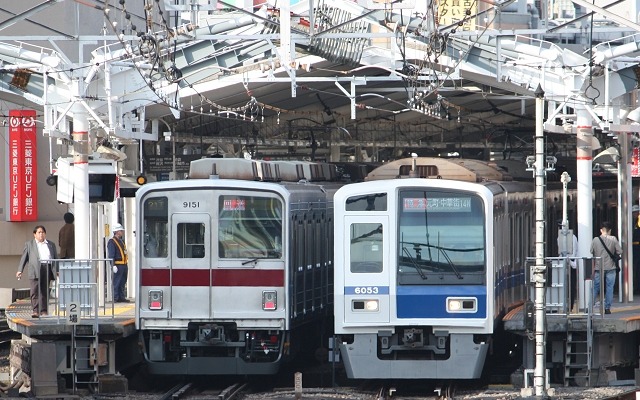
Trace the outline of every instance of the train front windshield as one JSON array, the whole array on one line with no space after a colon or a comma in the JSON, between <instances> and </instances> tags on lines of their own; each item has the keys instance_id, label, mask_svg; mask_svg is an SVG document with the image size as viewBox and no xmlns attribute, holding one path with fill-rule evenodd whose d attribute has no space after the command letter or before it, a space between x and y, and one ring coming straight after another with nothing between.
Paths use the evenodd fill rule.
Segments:
<instances>
[{"instance_id":1,"label":"train front windshield","mask_svg":"<svg viewBox=\"0 0 640 400\"><path fill-rule=\"evenodd\" d=\"M417 190L405 190L400 192L399 204L398 251L398 283L402 285L484 284L486 259L485 236L486 229L484 219L485 212L482 200L479 196L466 192L459 191Z\"/></svg>"},{"instance_id":2,"label":"train front windshield","mask_svg":"<svg viewBox=\"0 0 640 400\"><path fill-rule=\"evenodd\" d=\"M221 196L219 206L219 224L218 228L219 254L220 258L258 258L277 259L281 257L282 229L282 212L283 206L280 200L272 197L230 195Z\"/></svg>"}]
</instances>

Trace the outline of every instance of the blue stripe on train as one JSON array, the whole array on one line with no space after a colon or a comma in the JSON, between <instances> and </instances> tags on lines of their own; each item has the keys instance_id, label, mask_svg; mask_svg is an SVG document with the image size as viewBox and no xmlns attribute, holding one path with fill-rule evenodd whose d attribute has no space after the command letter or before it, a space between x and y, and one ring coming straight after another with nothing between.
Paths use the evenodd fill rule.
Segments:
<instances>
[{"instance_id":1,"label":"blue stripe on train","mask_svg":"<svg viewBox=\"0 0 640 400\"><path fill-rule=\"evenodd\" d=\"M397 318L460 318L464 319L481 318L486 318L487 294L486 286L433 286L397 286ZM469 297L477 299L477 312L462 312L450 313L446 311L446 299L449 297Z\"/></svg>"}]
</instances>

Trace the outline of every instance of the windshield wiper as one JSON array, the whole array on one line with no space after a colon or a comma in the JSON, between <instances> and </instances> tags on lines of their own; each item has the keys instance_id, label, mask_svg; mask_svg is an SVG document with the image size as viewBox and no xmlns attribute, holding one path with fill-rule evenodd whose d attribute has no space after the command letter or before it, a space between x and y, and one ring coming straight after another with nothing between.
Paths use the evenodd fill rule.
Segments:
<instances>
[{"instance_id":1,"label":"windshield wiper","mask_svg":"<svg viewBox=\"0 0 640 400\"><path fill-rule=\"evenodd\" d=\"M241 263L241 265L246 265L251 263L255 263L261 258L252 258L254 259L250 259Z\"/></svg>"},{"instance_id":2,"label":"windshield wiper","mask_svg":"<svg viewBox=\"0 0 640 400\"><path fill-rule=\"evenodd\" d=\"M420 276L423 280L427 280L427 277L422 269L415 261L407 248L403 246L403 251L407 256Z\"/></svg>"},{"instance_id":3,"label":"windshield wiper","mask_svg":"<svg viewBox=\"0 0 640 400\"><path fill-rule=\"evenodd\" d=\"M451 269L456 275L459 279L463 279L462 275L460 273L454 264L451 260L444 248L440 247L438 249L442 255L443 255Z\"/></svg>"}]
</instances>

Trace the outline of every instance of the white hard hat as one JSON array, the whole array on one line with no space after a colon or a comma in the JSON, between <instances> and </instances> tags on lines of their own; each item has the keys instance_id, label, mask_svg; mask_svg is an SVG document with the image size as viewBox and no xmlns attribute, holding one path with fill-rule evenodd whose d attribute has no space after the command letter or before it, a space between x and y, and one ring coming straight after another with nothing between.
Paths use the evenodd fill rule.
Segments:
<instances>
[{"instance_id":1,"label":"white hard hat","mask_svg":"<svg viewBox=\"0 0 640 400\"><path fill-rule=\"evenodd\" d=\"M122 225L118 223L116 224L115 224L112 230L114 232L120 231L124 231L124 229Z\"/></svg>"}]
</instances>

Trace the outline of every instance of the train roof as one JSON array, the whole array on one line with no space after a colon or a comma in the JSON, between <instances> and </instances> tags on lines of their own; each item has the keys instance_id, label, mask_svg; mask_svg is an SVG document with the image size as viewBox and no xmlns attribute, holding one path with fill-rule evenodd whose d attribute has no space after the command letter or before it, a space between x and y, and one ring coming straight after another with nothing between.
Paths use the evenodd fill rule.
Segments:
<instances>
[{"instance_id":1,"label":"train roof","mask_svg":"<svg viewBox=\"0 0 640 400\"><path fill-rule=\"evenodd\" d=\"M393 161L380 166L369 173L366 179L367 181L374 180L404 178L414 177L429 178L438 178L456 180L468 182L499 181L513 181L512 176L496 164L491 162L469 159L449 159L433 157L418 157L414 158L407 158ZM413 169L414 161L417 172L414 176L411 173Z\"/></svg>"},{"instance_id":2,"label":"train roof","mask_svg":"<svg viewBox=\"0 0 640 400\"><path fill-rule=\"evenodd\" d=\"M223 179L236 179L252 181L279 182L297 182L301 180L312 182L334 181L338 178L336 166L332 164L300 161L278 161L252 160L237 158L204 158L190 162L189 179L206 179L213 175Z\"/></svg>"},{"instance_id":3,"label":"train roof","mask_svg":"<svg viewBox=\"0 0 640 400\"><path fill-rule=\"evenodd\" d=\"M379 191L384 192L392 191L398 188L408 187L419 188L423 187L451 189L469 191L485 195L498 192L504 191L504 188L497 182L480 182L471 186L468 182L459 180L441 179L408 178L403 179L375 180L348 184L341 187L335 194L335 200L338 202L344 201L346 197Z\"/></svg>"},{"instance_id":4,"label":"train roof","mask_svg":"<svg viewBox=\"0 0 640 400\"><path fill-rule=\"evenodd\" d=\"M306 182L307 181L295 182L274 182L252 181L233 179L223 179L212 178L208 179L194 179L154 182L143 185L136 193L136 199L140 200L144 198L150 193L160 191L210 189L244 189L257 192L260 191L269 191L279 193L282 197L298 196L315 193L319 194L323 192L322 197L326 197L328 193L331 197L335 189L329 185Z\"/></svg>"}]
</instances>

